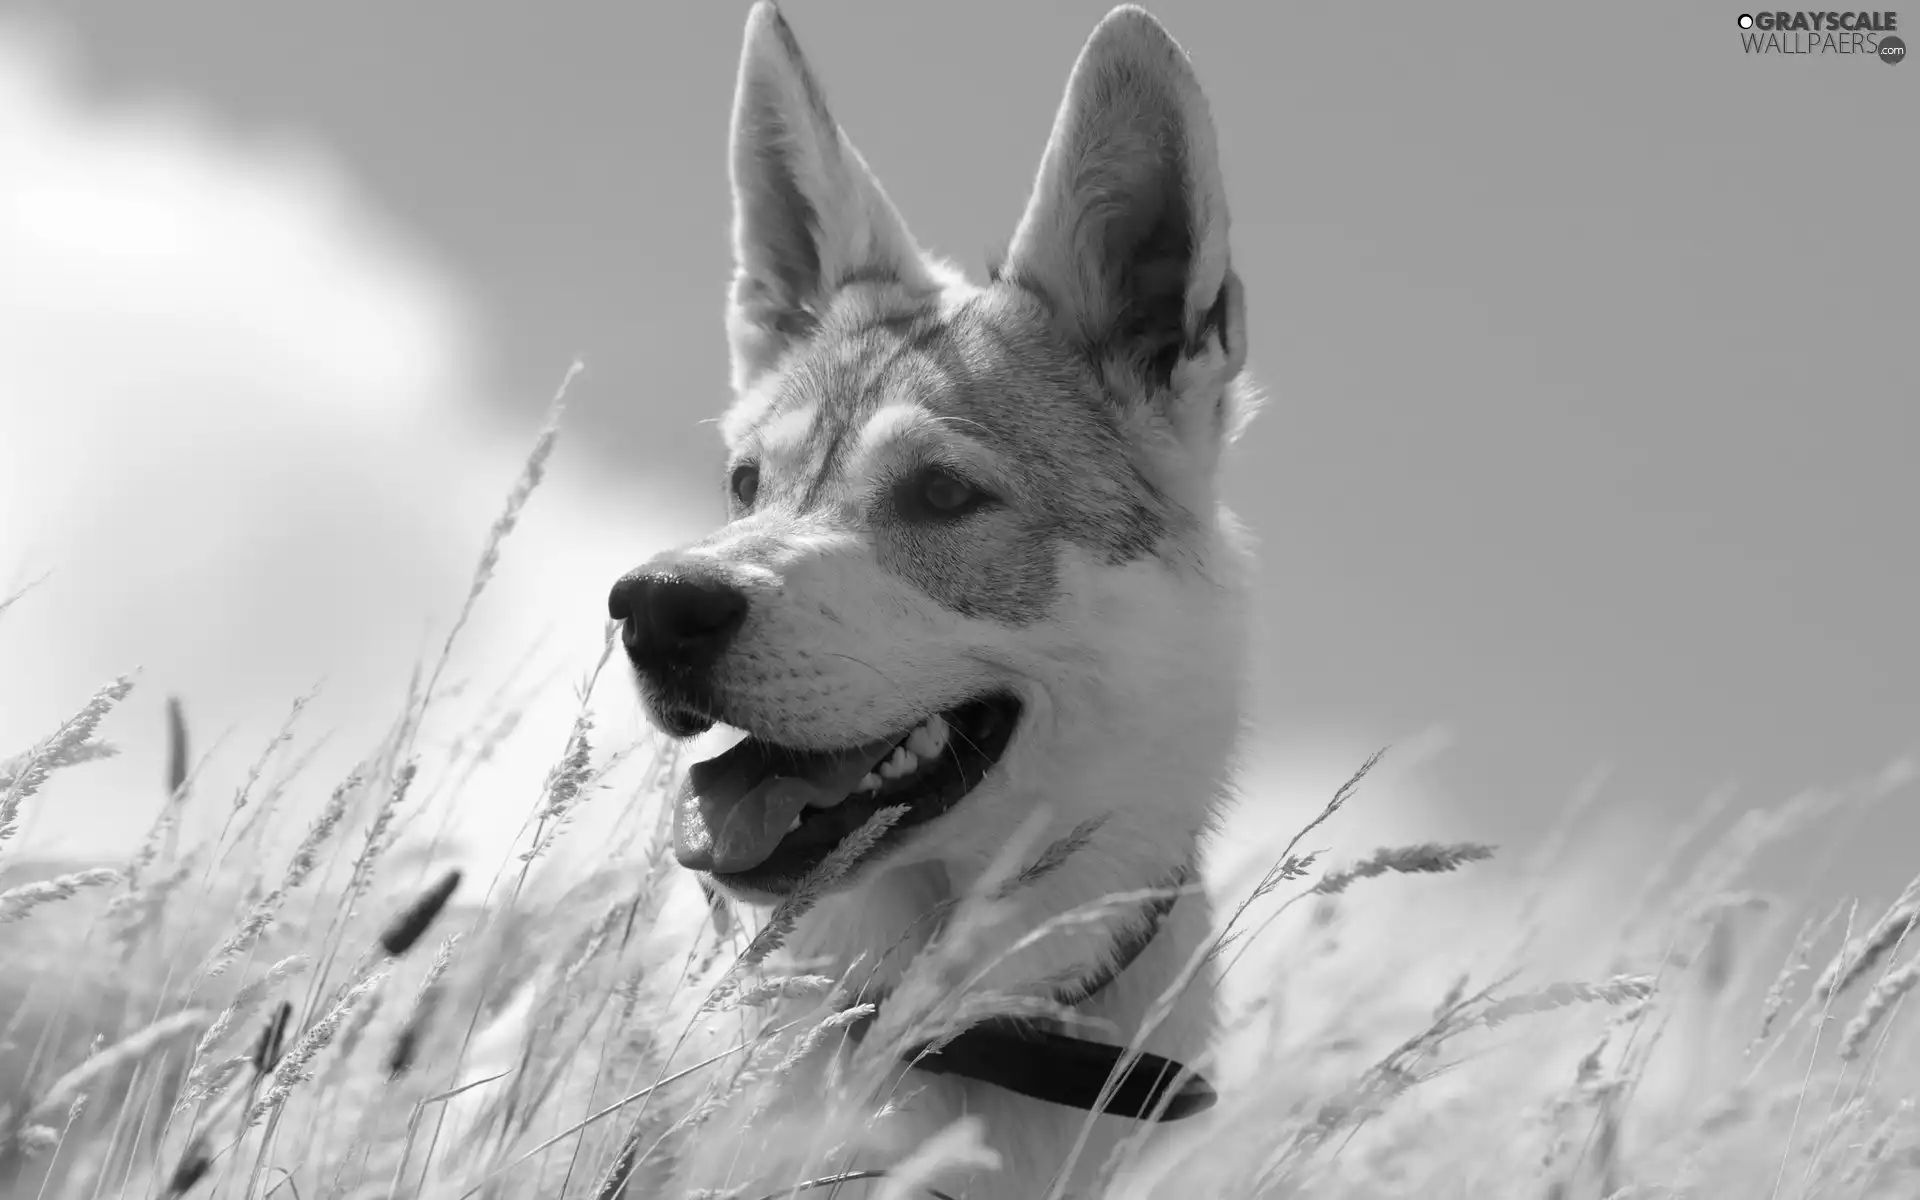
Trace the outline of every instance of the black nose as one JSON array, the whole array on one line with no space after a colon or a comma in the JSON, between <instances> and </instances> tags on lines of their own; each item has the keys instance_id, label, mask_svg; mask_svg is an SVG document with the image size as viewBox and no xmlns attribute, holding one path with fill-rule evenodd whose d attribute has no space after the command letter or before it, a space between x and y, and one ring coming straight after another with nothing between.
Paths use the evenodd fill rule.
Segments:
<instances>
[{"instance_id":1,"label":"black nose","mask_svg":"<svg viewBox=\"0 0 1920 1200\"><path fill-rule=\"evenodd\" d=\"M630 655L642 669L697 666L709 663L721 653L744 622L750 605L744 592L717 580L692 577L670 571L642 568L622 577L613 587L608 600L610 617L625 622L624 639Z\"/></svg>"}]
</instances>

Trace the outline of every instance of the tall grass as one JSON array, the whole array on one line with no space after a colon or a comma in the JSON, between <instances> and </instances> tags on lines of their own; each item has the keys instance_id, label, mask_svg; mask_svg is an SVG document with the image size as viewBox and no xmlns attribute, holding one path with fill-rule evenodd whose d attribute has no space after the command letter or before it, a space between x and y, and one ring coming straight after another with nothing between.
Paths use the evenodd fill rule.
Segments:
<instances>
[{"instance_id":1,"label":"tall grass","mask_svg":"<svg viewBox=\"0 0 1920 1200\"><path fill-rule=\"evenodd\" d=\"M991 1014L1048 1015L1044 1003L982 992L984 931L1020 889L1086 851L1092 827L1045 845L1023 829L982 884L945 914L945 933L915 960L882 1014L854 1001L859 983L783 957L786 936L898 812L882 811L776 910L756 921L697 891L669 860L666 803L679 766L671 743L603 749L591 700L614 643L605 629L578 693L575 717L518 840L490 878L391 869L404 848L427 864L444 832L421 819L426 797L484 784L492 752L518 724L510 705L452 739L423 738L460 636L541 478L558 429L556 408L486 541L468 595L436 661L418 672L389 731L342 780L313 779L301 759L300 700L229 799L203 794L189 760L189 708L173 703L155 826L129 861L10 879L21 812L57 793L60 776L112 751L100 737L136 681L112 681L42 741L0 765L0 1113L0 1195L28 1197L643 1197L676 1193L674 1179L784 1178L788 1185L705 1195L826 1195L850 1180L877 1180L891 1196L941 1196L996 1158L964 1119L879 1171L873 1118L898 1102L899 1056ZM1111 1196L1909 1197L1920 1193L1919 1076L1906 1004L1920 978L1915 888L1888 903L1801 917L1748 882L1760 850L1907 781L1872 780L1849 793L1757 811L1621 888L1614 967L1593 979L1538 978L1529 968L1545 932L1539 895L1514 906L1514 969L1428 997L1362 990L1336 943L1371 944L1347 911L1354 893L1395 875L1408 905L1434 875L1474 870L1495 851L1481 844L1379 846L1330 868L1301 839L1363 796L1370 759L1256 880L1216 886L1228 915L1201 954L1236 974L1269 967L1201 1068L1227 1082L1218 1109L1160 1141L1135 1139L1107 1162ZM549 870L582 804L620 807L596 871ZM176 845L189 806L220 810L210 842ZM1333 1020L1316 1024L1286 1016L1295 997L1334 995ZM1559 866L1550 857L1532 870L1533 887L1550 894ZM637 754L641 778L614 788L615 767ZM1091 916L1062 913L1029 940ZM1454 950L1441 938L1421 952L1445 963Z\"/></svg>"}]
</instances>

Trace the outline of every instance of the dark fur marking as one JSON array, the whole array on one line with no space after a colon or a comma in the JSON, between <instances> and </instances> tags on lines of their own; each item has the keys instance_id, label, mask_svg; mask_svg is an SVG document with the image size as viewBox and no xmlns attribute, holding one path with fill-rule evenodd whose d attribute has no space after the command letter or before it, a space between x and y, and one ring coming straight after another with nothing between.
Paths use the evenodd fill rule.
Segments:
<instances>
[{"instance_id":1,"label":"dark fur marking","mask_svg":"<svg viewBox=\"0 0 1920 1200\"><path fill-rule=\"evenodd\" d=\"M800 502L803 511L817 507L832 484L844 455L844 447L849 431L845 423L833 423L825 432L826 443L819 455L819 464ZM823 405L820 411L824 419L827 410Z\"/></svg>"},{"instance_id":2,"label":"dark fur marking","mask_svg":"<svg viewBox=\"0 0 1920 1200\"><path fill-rule=\"evenodd\" d=\"M880 315L861 327L859 333L874 332L889 333L898 336L912 336L923 322L923 316L914 312L896 312Z\"/></svg>"},{"instance_id":3,"label":"dark fur marking","mask_svg":"<svg viewBox=\"0 0 1920 1200\"><path fill-rule=\"evenodd\" d=\"M897 315L801 350L780 386L781 397L764 419L811 404L816 412L804 438L769 473L788 476L778 490L798 512L819 510L840 482L865 498L861 520L874 535L880 564L945 606L966 616L1024 625L1048 615L1058 597L1057 556L1061 544L1077 544L1115 566L1151 556L1178 520L1173 505L1140 474L1097 371L1039 319L1033 298L1003 286L972 299L946 321L925 310L909 321ZM954 430L993 449L1010 482L1005 500L953 525L917 524L903 520L886 499L893 479L846 480L850 449L875 411L895 401L917 401L954 423Z\"/></svg>"},{"instance_id":4,"label":"dark fur marking","mask_svg":"<svg viewBox=\"0 0 1920 1200\"><path fill-rule=\"evenodd\" d=\"M835 287L845 287L857 284L874 285L892 285L900 282L898 275L891 265L883 263L868 263L852 269L835 281Z\"/></svg>"}]
</instances>

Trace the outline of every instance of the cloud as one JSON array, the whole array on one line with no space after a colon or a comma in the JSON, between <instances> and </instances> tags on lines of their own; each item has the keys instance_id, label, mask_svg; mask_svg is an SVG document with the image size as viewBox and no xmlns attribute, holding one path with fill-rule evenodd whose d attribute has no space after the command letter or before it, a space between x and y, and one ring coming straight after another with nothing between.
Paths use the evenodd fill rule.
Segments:
<instances>
[{"instance_id":1,"label":"cloud","mask_svg":"<svg viewBox=\"0 0 1920 1200\"><path fill-rule=\"evenodd\" d=\"M481 542L534 435L533 423L486 416L473 309L455 279L419 252L323 153L286 144L251 143L191 108L110 104L82 90L58 41L38 27L0 24L0 355L0 595L43 573L48 580L0 620L0 752L30 744L114 675L141 668L136 696L109 727L124 756L70 773L34 807L28 832L40 847L111 854L138 841L159 799L161 697L182 695L201 747L225 733L228 768L250 760L297 696L325 679L313 724L356 750L392 716L414 662L437 645L465 592ZM591 661L611 579L680 532L671 506L571 455L563 434L561 452L478 615L460 668L483 679L502 673L544 628L570 663ZM529 797L478 806L462 820L479 834L517 823Z\"/></svg>"}]
</instances>

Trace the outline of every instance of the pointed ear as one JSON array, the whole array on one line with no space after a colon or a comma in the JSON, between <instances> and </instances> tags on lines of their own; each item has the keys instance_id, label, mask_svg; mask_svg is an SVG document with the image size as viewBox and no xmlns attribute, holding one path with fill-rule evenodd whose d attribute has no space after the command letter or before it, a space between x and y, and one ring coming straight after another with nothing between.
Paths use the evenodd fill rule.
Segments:
<instances>
[{"instance_id":1,"label":"pointed ear","mask_svg":"<svg viewBox=\"0 0 1920 1200\"><path fill-rule=\"evenodd\" d=\"M762 0L748 16L737 83L730 150L734 209L733 238L736 265L728 316L735 388L742 388L775 364L790 343L809 334L832 293L854 278L896 280L918 291L933 281L910 234L858 152L833 120L789 26L773 3Z\"/></svg>"},{"instance_id":2,"label":"pointed ear","mask_svg":"<svg viewBox=\"0 0 1920 1200\"><path fill-rule=\"evenodd\" d=\"M1239 285L1229 266L1227 210L1209 109L1184 51L1155 19L1140 8L1116 8L1097 26L1075 64L1024 215L1012 240L1000 275L1046 297L1063 331L1105 363L1136 375L1137 385L1189 446L1230 436L1234 419L1230 385L1244 363L1244 311Z\"/></svg>"}]
</instances>

